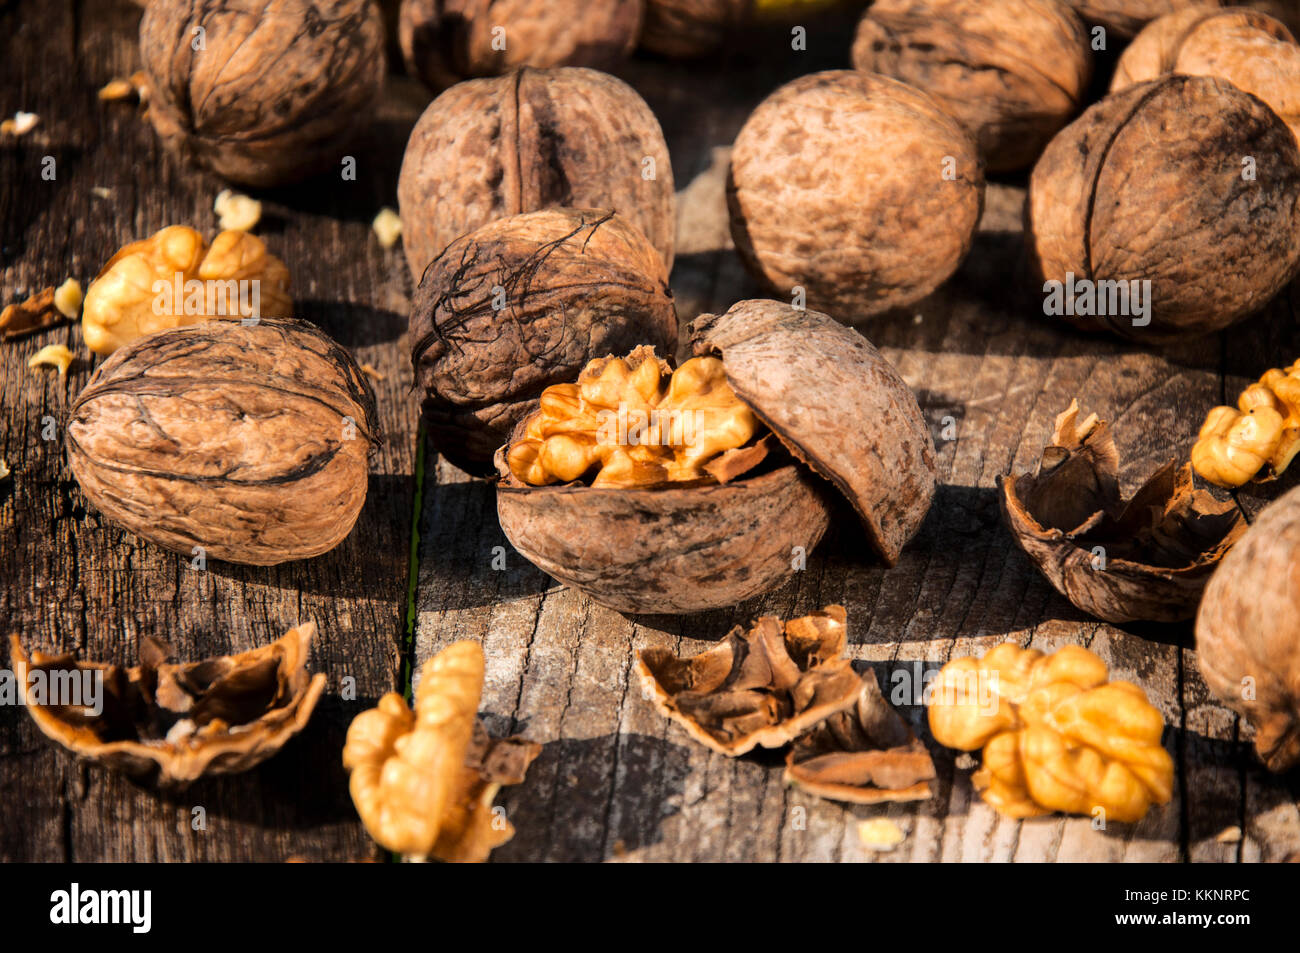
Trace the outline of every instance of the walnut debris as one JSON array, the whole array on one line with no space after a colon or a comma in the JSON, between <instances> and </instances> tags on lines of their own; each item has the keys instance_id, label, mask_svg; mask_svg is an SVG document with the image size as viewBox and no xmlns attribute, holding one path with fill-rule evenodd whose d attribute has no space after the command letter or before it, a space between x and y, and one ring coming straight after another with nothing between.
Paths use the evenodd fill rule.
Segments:
<instances>
[{"instance_id":1,"label":"walnut debris","mask_svg":"<svg viewBox=\"0 0 1300 953\"><path fill-rule=\"evenodd\" d=\"M860 804L927 799L932 795L929 783L935 776L935 768L928 752L900 715L886 701L872 672L862 677L854 708L836 712L796 740L786 758L785 781L824 798Z\"/></svg>"},{"instance_id":2,"label":"walnut debris","mask_svg":"<svg viewBox=\"0 0 1300 953\"><path fill-rule=\"evenodd\" d=\"M424 664L413 712L399 693L386 693L376 707L357 716L349 728L343 754L353 801L369 833L383 847L419 861L430 857L447 862L484 862L492 850L514 836L512 826L492 809L500 786L521 783L540 746L516 737L493 740L476 717L484 676L484 657L478 642L463 641L452 644Z\"/></svg>"},{"instance_id":3,"label":"walnut debris","mask_svg":"<svg viewBox=\"0 0 1300 953\"><path fill-rule=\"evenodd\" d=\"M1231 501L1219 502L1205 491L1194 489L1190 463L1180 467L1172 460L1155 472L1130 500L1121 500L1118 478L1119 456L1107 424L1093 415L1079 423L1077 400L1057 418L1053 438L1035 474L999 478L1003 516L1017 541L1053 585L1077 607L1110 623L1135 620L1178 621L1192 617L1204 586L1223 556L1247 528L1241 513Z\"/></svg>"},{"instance_id":4,"label":"walnut debris","mask_svg":"<svg viewBox=\"0 0 1300 953\"><path fill-rule=\"evenodd\" d=\"M68 348L61 344L51 344L42 348L28 360L28 367L32 369L44 366L57 367L60 378L66 377L67 372L75 357Z\"/></svg>"},{"instance_id":5,"label":"walnut debris","mask_svg":"<svg viewBox=\"0 0 1300 953\"><path fill-rule=\"evenodd\" d=\"M262 213L262 203L246 195L226 189L219 192L214 201L213 210L218 216L221 229L247 232L252 230L260 221Z\"/></svg>"},{"instance_id":6,"label":"walnut debris","mask_svg":"<svg viewBox=\"0 0 1300 953\"><path fill-rule=\"evenodd\" d=\"M1262 482L1272 480L1285 471L1300 449L1300 360L1283 369L1272 368L1240 394L1236 408L1225 406L1214 407L1208 414L1191 453L1192 464L1197 474L1211 483L1224 487L1239 487L1249 481Z\"/></svg>"},{"instance_id":7,"label":"walnut debris","mask_svg":"<svg viewBox=\"0 0 1300 953\"><path fill-rule=\"evenodd\" d=\"M386 379L386 375L368 363L364 363L360 365L360 369L369 376L379 381L382 381Z\"/></svg>"},{"instance_id":8,"label":"walnut debris","mask_svg":"<svg viewBox=\"0 0 1300 953\"><path fill-rule=\"evenodd\" d=\"M22 136L29 132L37 125L39 118L35 113L18 111L13 117L0 122L0 135L10 135L16 137Z\"/></svg>"},{"instance_id":9,"label":"walnut debris","mask_svg":"<svg viewBox=\"0 0 1300 953\"><path fill-rule=\"evenodd\" d=\"M119 101L135 95L135 90L129 80L121 78L116 78L111 80L99 89L97 93L98 99L102 101Z\"/></svg>"},{"instance_id":10,"label":"walnut debris","mask_svg":"<svg viewBox=\"0 0 1300 953\"><path fill-rule=\"evenodd\" d=\"M305 663L317 626L307 621L273 643L241 654L178 664L168 662L171 647L149 636L141 641L140 664L132 667L77 661L72 653L53 655L37 651L28 656L16 636L11 636L11 661L24 688L27 710L41 732L81 758L169 787L182 787L202 776L243 772L275 754L289 739L305 727L324 688L325 674L309 675ZM73 673L82 673L82 681L102 679L101 712L92 706L43 704L40 685L67 684Z\"/></svg>"},{"instance_id":11,"label":"walnut debris","mask_svg":"<svg viewBox=\"0 0 1300 953\"><path fill-rule=\"evenodd\" d=\"M75 320L79 314L84 297L80 282L73 278L67 278L55 291L53 297L53 303L56 309L66 318Z\"/></svg>"},{"instance_id":12,"label":"walnut debris","mask_svg":"<svg viewBox=\"0 0 1300 953\"><path fill-rule=\"evenodd\" d=\"M372 223L372 228L378 239L381 246L386 249L394 246L402 234L402 222L397 212L389 207L383 207L375 217Z\"/></svg>"},{"instance_id":13,"label":"walnut debris","mask_svg":"<svg viewBox=\"0 0 1300 953\"><path fill-rule=\"evenodd\" d=\"M887 818L874 818L861 821L857 824L857 834L860 843L865 849L882 852L892 851L905 840L905 834L894 821Z\"/></svg>"},{"instance_id":14,"label":"walnut debris","mask_svg":"<svg viewBox=\"0 0 1300 953\"><path fill-rule=\"evenodd\" d=\"M41 290L22 302L8 305L0 313L0 340L6 341L26 336L65 322L66 318L60 311L56 304L56 289L51 286Z\"/></svg>"},{"instance_id":15,"label":"walnut debris","mask_svg":"<svg viewBox=\"0 0 1300 953\"><path fill-rule=\"evenodd\" d=\"M3 458L0 458L0 480L8 478L12 472Z\"/></svg>"}]
</instances>

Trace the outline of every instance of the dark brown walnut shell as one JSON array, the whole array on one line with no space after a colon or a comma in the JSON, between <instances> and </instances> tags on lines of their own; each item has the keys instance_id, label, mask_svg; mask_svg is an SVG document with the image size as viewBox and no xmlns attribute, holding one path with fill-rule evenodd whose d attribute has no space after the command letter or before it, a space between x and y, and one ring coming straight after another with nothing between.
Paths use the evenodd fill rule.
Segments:
<instances>
[{"instance_id":1,"label":"dark brown walnut shell","mask_svg":"<svg viewBox=\"0 0 1300 953\"><path fill-rule=\"evenodd\" d=\"M1255 750L1269 770L1281 773L1300 765L1300 577L1300 487L1271 502L1222 561L1206 588L1196 621L1196 640L1199 668L1209 688L1223 703L1247 719L1255 730Z\"/></svg>"},{"instance_id":2,"label":"dark brown walnut shell","mask_svg":"<svg viewBox=\"0 0 1300 953\"><path fill-rule=\"evenodd\" d=\"M583 68L524 69L506 76L465 82L448 89L431 103L413 129L405 151L398 186L404 248L412 274L418 281L426 266L452 242L494 220L554 206L612 209L646 235L668 269L672 269L676 212L671 162L660 126L644 100L629 85L607 74Z\"/></svg>"},{"instance_id":3,"label":"dark brown walnut shell","mask_svg":"<svg viewBox=\"0 0 1300 953\"><path fill-rule=\"evenodd\" d=\"M862 804L929 799L932 793L929 782L937 776L931 756L904 720L885 700L874 673L864 674L853 707L836 712L796 740L786 757L785 781L816 795L833 800Z\"/></svg>"},{"instance_id":4,"label":"dark brown walnut shell","mask_svg":"<svg viewBox=\"0 0 1300 953\"><path fill-rule=\"evenodd\" d=\"M325 674L310 675L305 666L317 626L307 621L272 643L240 654L181 664L169 663L170 646L147 635L141 642L139 666L128 667L76 660L74 653L52 655L37 651L28 656L16 635L11 637L11 662L23 686L27 711L42 733L79 757L163 787L181 788L201 777L244 772L275 754L287 741L305 727L325 686ZM102 678L99 701L103 709L96 715L84 688L80 704L48 705L50 687L89 679Z\"/></svg>"},{"instance_id":5,"label":"dark brown walnut shell","mask_svg":"<svg viewBox=\"0 0 1300 953\"><path fill-rule=\"evenodd\" d=\"M1145 27L1120 58L1110 85L1113 93L1169 73L1216 76L1265 101L1294 132L1300 128L1300 46L1284 24L1261 11L1248 8L1193 7L1164 16Z\"/></svg>"},{"instance_id":6,"label":"dark brown walnut shell","mask_svg":"<svg viewBox=\"0 0 1300 953\"><path fill-rule=\"evenodd\" d=\"M836 712L854 706L862 681L842 655L846 642L846 611L835 604L815 613L784 623L771 616L760 617L747 629L736 625L716 646L694 656L679 659L668 649L649 649L637 652L637 671L645 692L660 712L683 727L694 740L733 758L758 747L779 748Z\"/></svg>"},{"instance_id":7,"label":"dark brown walnut shell","mask_svg":"<svg viewBox=\"0 0 1300 953\"><path fill-rule=\"evenodd\" d=\"M436 448L460 468L479 473L490 471L494 454L548 386L574 380L590 359L649 343L670 354L676 349L677 322L663 260L639 231L614 212L585 209L551 209L497 220L452 243L429 265L416 292L410 318L410 338L417 383L424 396L425 419Z\"/></svg>"},{"instance_id":8,"label":"dark brown walnut shell","mask_svg":"<svg viewBox=\"0 0 1300 953\"><path fill-rule=\"evenodd\" d=\"M888 75L925 91L974 137L989 171L1015 170L1032 164L1048 141L1078 109L1091 77L1091 58L1087 33L1080 19L1057 0L876 0L859 23L852 53L855 68Z\"/></svg>"},{"instance_id":9,"label":"dark brown walnut shell","mask_svg":"<svg viewBox=\"0 0 1300 953\"><path fill-rule=\"evenodd\" d=\"M468 78L502 75L521 66L537 67L578 66L606 69L629 55L636 44L644 12L644 0L605 0L596 4L580 0L402 0L399 17L399 39L407 71L434 89L442 89Z\"/></svg>"},{"instance_id":10,"label":"dark brown walnut shell","mask_svg":"<svg viewBox=\"0 0 1300 953\"><path fill-rule=\"evenodd\" d=\"M380 439L374 396L362 371L344 349L310 323L292 319L262 318L256 323L214 321L153 333L116 350L97 370L72 406L66 440L70 466L88 501L111 520L150 541L189 557L201 546L207 557L245 564L268 565L315 556L332 549L349 534L364 502L368 483L368 456Z\"/></svg>"},{"instance_id":11,"label":"dark brown walnut shell","mask_svg":"<svg viewBox=\"0 0 1300 953\"><path fill-rule=\"evenodd\" d=\"M1223 328L1261 309L1293 278L1300 264L1300 149L1286 124L1263 102L1218 78L1172 75L1113 94L1089 109L1050 143L1032 173L1028 203L1030 253L1048 293L1048 281L1069 284L1150 281L1150 298L1137 286L1150 312L1140 318L1132 306L1087 307L1109 313L1064 318L1083 328L1112 331L1135 340L1152 341L1202 334Z\"/></svg>"},{"instance_id":12,"label":"dark brown walnut shell","mask_svg":"<svg viewBox=\"0 0 1300 953\"><path fill-rule=\"evenodd\" d=\"M1232 501L1220 502L1204 491L1194 489L1190 464L1179 467L1172 461L1153 474L1128 502L1121 499L1118 480L1119 456L1107 424L1093 416L1079 423L1077 400L1057 419L1052 439L1035 474L999 478L1003 516L1017 542L1060 593L1082 610L1112 623L1139 620L1170 622L1192 618L1205 585L1218 564L1247 527L1240 511Z\"/></svg>"},{"instance_id":13,"label":"dark brown walnut shell","mask_svg":"<svg viewBox=\"0 0 1300 953\"><path fill-rule=\"evenodd\" d=\"M1175 11L1195 6L1220 6L1219 0L1065 0L1087 23L1104 26L1115 38L1124 39L1133 37L1148 23L1160 17Z\"/></svg>"},{"instance_id":14,"label":"dark brown walnut shell","mask_svg":"<svg viewBox=\"0 0 1300 953\"><path fill-rule=\"evenodd\" d=\"M269 187L298 180L341 162L349 139L365 126L380 95L386 70L383 17L371 0L152 0L140 23L140 52L147 83L148 115L163 143L183 157L238 183Z\"/></svg>"},{"instance_id":15,"label":"dark brown walnut shell","mask_svg":"<svg viewBox=\"0 0 1300 953\"><path fill-rule=\"evenodd\" d=\"M926 94L888 77L851 70L822 72L802 77L777 90L753 112L738 135L731 158L727 191L732 235L747 268L778 297L792 301L802 287L808 305L849 323L920 300L949 278L969 251L982 210L984 182L978 151L971 137Z\"/></svg>"},{"instance_id":16,"label":"dark brown walnut shell","mask_svg":"<svg viewBox=\"0 0 1300 953\"><path fill-rule=\"evenodd\" d=\"M732 31L747 21L754 0L646 0L645 18L640 40L642 46L650 51L671 57L690 58L701 56L720 47Z\"/></svg>"}]
</instances>

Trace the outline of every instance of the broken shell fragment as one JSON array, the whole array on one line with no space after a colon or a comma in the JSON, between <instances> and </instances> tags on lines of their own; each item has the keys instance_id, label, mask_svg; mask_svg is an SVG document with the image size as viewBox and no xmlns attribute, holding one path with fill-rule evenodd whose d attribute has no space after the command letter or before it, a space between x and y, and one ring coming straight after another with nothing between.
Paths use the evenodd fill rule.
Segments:
<instances>
[{"instance_id":1,"label":"broken shell fragment","mask_svg":"<svg viewBox=\"0 0 1300 953\"><path fill-rule=\"evenodd\" d=\"M32 295L23 302L8 304L0 313L0 340L7 341L25 336L65 322L66 318L58 307L57 301L58 291L51 285Z\"/></svg>"},{"instance_id":2,"label":"broken shell fragment","mask_svg":"<svg viewBox=\"0 0 1300 953\"><path fill-rule=\"evenodd\" d=\"M1082 610L1110 622L1141 620L1168 622L1192 618L1205 585L1222 557L1247 528L1239 509L1231 501L1219 502L1205 491L1194 489L1190 463L1178 468L1173 460L1155 472L1128 502L1121 499L1118 480L1118 454L1107 424L1093 415L1078 423L1078 401L1057 417L1053 438L1034 474L999 478L1002 514L1016 541L1060 593Z\"/></svg>"},{"instance_id":3,"label":"broken shell fragment","mask_svg":"<svg viewBox=\"0 0 1300 953\"><path fill-rule=\"evenodd\" d=\"M325 686L325 674L309 675L306 664L316 625L306 621L273 643L242 653L187 663L169 663L170 646L148 636L141 643L140 664L130 667L76 660L74 654L26 653L16 635L11 637L11 660L23 689L26 709L41 732L80 758L167 787L183 787L203 776L239 773L269 758L306 725ZM82 689L66 698L52 698L52 686L71 686Z\"/></svg>"},{"instance_id":4,"label":"broken shell fragment","mask_svg":"<svg viewBox=\"0 0 1300 953\"><path fill-rule=\"evenodd\" d=\"M502 785L522 783L528 766L540 751L540 746L519 738L491 739L477 718L485 667L483 651L477 642L461 641L450 645L424 664L413 712L399 693L387 693L376 707L357 716L349 728L342 761L350 773L349 787L355 805L369 833L384 848L421 860L431 857L447 862L480 862L514 835L513 827L493 812L493 801Z\"/></svg>"}]
</instances>

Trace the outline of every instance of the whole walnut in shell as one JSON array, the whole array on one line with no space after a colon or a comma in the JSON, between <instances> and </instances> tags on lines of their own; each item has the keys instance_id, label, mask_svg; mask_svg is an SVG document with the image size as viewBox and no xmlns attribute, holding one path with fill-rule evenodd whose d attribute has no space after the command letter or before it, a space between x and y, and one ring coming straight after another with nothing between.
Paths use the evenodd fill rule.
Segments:
<instances>
[{"instance_id":1,"label":"whole walnut in shell","mask_svg":"<svg viewBox=\"0 0 1300 953\"><path fill-rule=\"evenodd\" d=\"M860 335L823 314L764 300L739 302L724 315L703 315L690 327L695 354L719 360L729 389L762 425L748 435L761 440L765 428L781 445L748 457L754 445L715 440L719 433L705 421L687 446L709 444L722 461L737 453L742 465L705 470L695 481L622 479L591 486L590 473L562 474L569 482L539 486L519 477L517 447L534 436L529 419L522 422L513 442L498 453L498 515L504 532L519 552L556 579L619 611L638 613L692 612L732 605L776 587L802 565L802 557L818 543L830 519L827 481L840 491L858 512L871 546L891 565L923 521L934 492L934 448L916 400L892 366ZM585 394L574 395L576 436L589 438L584 411L601 416ZM598 442L617 441L633 456L644 431L597 434ZM633 387L642 382L643 352L626 362ZM713 398L709 406L728 408L725 421L739 421L730 402ZM608 384L600 365L583 383ZM538 414L549 413L545 396Z\"/></svg>"},{"instance_id":2,"label":"whole walnut in shell","mask_svg":"<svg viewBox=\"0 0 1300 953\"><path fill-rule=\"evenodd\" d=\"M150 334L116 351L96 372L72 405L66 439L70 467L88 501L112 521L157 544L190 557L199 554L231 562L266 565L315 556L332 549L349 534L364 502L368 483L368 456L380 437L374 397L363 374L346 351L311 324L290 319L262 319L256 323L213 321Z\"/></svg>"},{"instance_id":3,"label":"whole walnut in shell","mask_svg":"<svg viewBox=\"0 0 1300 953\"><path fill-rule=\"evenodd\" d=\"M1120 39L1131 38L1148 23L1171 12L1192 7L1219 6L1219 0L1066 0L1087 23L1101 25Z\"/></svg>"},{"instance_id":4,"label":"whole walnut in shell","mask_svg":"<svg viewBox=\"0 0 1300 953\"><path fill-rule=\"evenodd\" d=\"M989 170L1000 171L1022 168L1032 163L1050 138L1077 111L1092 73L1087 34L1079 18L1057 0L877 0L862 17L853 46L853 64L860 70L888 75L925 91L973 135Z\"/></svg>"},{"instance_id":5,"label":"whole walnut in shell","mask_svg":"<svg viewBox=\"0 0 1300 953\"><path fill-rule=\"evenodd\" d=\"M298 180L339 162L346 141L366 124L380 93L385 73L384 28L380 11L370 0L152 0L140 23L140 51L147 83L148 115L162 141L181 155L233 181L262 187Z\"/></svg>"},{"instance_id":6,"label":"whole walnut in shell","mask_svg":"<svg viewBox=\"0 0 1300 953\"><path fill-rule=\"evenodd\" d=\"M1030 255L1044 281L1044 289L1083 286L1088 307L1066 308L1067 320L1083 328L1112 331L1135 340L1151 341L1202 334L1223 328L1259 310L1294 277L1300 264L1300 151L1290 130L1266 104L1221 79L1172 75L1113 94L1095 105L1052 140L1031 175L1028 203ZM1123 305L1124 300L1146 302L1140 307Z\"/></svg>"},{"instance_id":7,"label":"whole walnut in shell","mask_svg":"<svg viewBox=\"0 0 1300 953\"><path fill-rule=\"evenodd\" d=\"M954 272L969 250L982 210L984 181L974 141L927 94L885 76L847 70L806 75L777 90L752 113L735 141L727 190L732 232L738 252L752 273L779 297L788 299L803 287L807 304L849 323L921 300Z\"/></svg>"},{"instance_id":8,"label":"whole walnut in shell","mask_svg":"<svg viewBox=\"0 0 1300 953\"><path fill-rule=\"evenodd\" d=\"M1207 586L1196 621L1196 644L1200 669L1208 686L1224 704L1249 720L1255 731L1255 749L1270 771L1285 772L1300 764L1300 580L1296 577L1300 559L1300 488L1294 488L1267 507L1223 561Z\"/></svg>"},{"instance_id":9,"label":"whole walnut in shell","mask_svg":"<svg viewBox=\"0 0 1300 953\"><path fill-rule=\"evenodd\" d=\"M1265 101L1295 132L1300 126L1300 46L1285 25L1267 14L1247 8L1225 9L1194 7L1164 16L1145 27L1121 56L1111 83L1112 93L1169 73L1212 76L1226 80Z\"/></svg>"},{"instance_id":10,"label":"whole walnut in shell","mask_svg":"<svg viewBox=\"0 0 1300 953\"><path fill-rule=\"evenodd\" d=\"M676 349L677 323L663 260L638 230L611 211L552 209L497 220L452 243L427 268L414 297L409 328L417 384L423 390L425 418L435 447L457 466L475 472L489 472L493 455L549 385L573 380L591 358L649 343L667 351Z\"/></svg>"},{"instance_id":11,"label":"whole walnut in shell","mask_svg":"<svg viewBox=\"0 0 1300 953\"><path fill-rule=\"evenodd\" d=\"M607 74L579 67L550 70L523 69L504 77L467 81L445 91L430 104L412 131L404 156L397 190L404 248L413 275L418 281L426 266L456 239L496 219L555 206L611 209L644 233L670 270L673 260L675 202L671 163L659 124L645 102L630 86Z\"/></svg>"},{"instance_id":12,"label":"whole walnut in shell","mask_svg":"<svg viewBox=\"0 0 1300 953\"><path fill-rule=\"evenodd\" d=\"M398 33L406 69L435 90L447 87L468 78L501 75L521 66L544 68L561 66L610 67L630 53L636 44L644 10L644 0L606 0L597 4L578 0L401 0Z\"/></svg>"}]
</instances>

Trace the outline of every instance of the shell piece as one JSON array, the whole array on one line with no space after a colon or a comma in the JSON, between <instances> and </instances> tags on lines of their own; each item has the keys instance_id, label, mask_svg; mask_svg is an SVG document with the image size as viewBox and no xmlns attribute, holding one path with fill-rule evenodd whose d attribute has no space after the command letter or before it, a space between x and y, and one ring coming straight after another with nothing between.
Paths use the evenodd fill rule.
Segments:
<instances>
[{"instance_id":1,"label":"shell piece","mask_svg":"<svg viewBox=\"0 0 1300 953\"><path fill-rule=\"evenodd\" d=\"M665 56L686 58L702 56L722 45L730 32L747 20L753 0L647 0L645 18L640 40L644 48Z\"/></svg>"},{"instance_id":2,"label":"shell piece","mask_svg":"<svg viewBox=\"0 0 1300 953\"><path fill-rule=\"evenodd\" d=\"M1031 164L1054 133L1060 129L1077 109L1087 89L1091 73L1088 37L1080 19L1057 0L877 0L861 19L853 47L853 63L857 69L889 75L924 90L973 135L990 171L1015 170Z\"/></svg>"},{"instance_id":3,"label":"shell piece","mask_svg":"<svg viewBox=\"0 0 1300 953\"><path fill-rule=\"evenodd\" d=\"M139 665L128 668L110 664L76 661L75 654L26 653L16 635L11 637L11 660L23 688L27 710L42 733L79 757L169 787L182 787L203 776L244 772L270 757L306 725L325 686L325 674L308 675L306 664L316 625L306 621L271 644L236 655L178 664L166 662L171 650L166 644L147 636L142 642ZM80 704L51 704L53 687L99 683L99 688L81 692ZM100 706L87 702L97 689Z\"/></svg>"},{"instance_id":4,"label":"shell piece","mask_svg":"<svg viewBox=\"0 0 1300 953\"><path fill-rule=\"evenodd\" d=\"M735 758L757 747L779 748L832 714L853 706L859 695L861 681L842 654L846 643L846 612L842 606L835 605L783 624L774 617L762 616L747 629L736 625L716 647L682 660L663 648L637 652L637 671L646 692L660 712L684 727L692 738L719 752Z\"/></svg>"},{"instance_id":5,"label":"shell piece","mask_svg":"<svg viewBox=\"0 0 1300 953\"><path fill-rule=\"evenodd\" d=\"M960 658L946 664L930 689L929 722L936 742L962 750L983 749L983 767L971 777L986 802L1006 817L1021 818L1059 811L1124 822L1138 822L1152 805L1166 804L1173 796L1173 760L1161 744L1164 719L1136 684L1109 680L1108 668L1096 655L1081 646L1068 645L1050 655L1006 641L980 659Z\"/></svg>"},{"instance_id":6,"label":"shell piece","mask_svg":"<svg viewBox=\"0 0 1300 953\"><path fill-rule=\"evenodd\" d=\"M935 492L935 454L933 442L916 399L897 372L864 337L825 315L766 300L752 300L736 303L723 315L702 315L689 327L696 352L720 354L728 380L736 393L795 455L832 483L848 498L861 518L874 548L890 566L923 522Z\"/></svg>"},{"instance_id":7,"label":"shell piece","mask_svg":"<svg viewBox=\"0 0 1300 953\"><path fill-rule=\"evenodd\" d=\"M410 320L413 365L424 396L425 418L437 449L462 468L481 473L490 471L494 451L505 443L518 421L532 411L546 386L574 381L590 359L610 353L624 354L639 344L650 344L670 354L676 347L677 321L662 260L640 232L610 211L551 209L494 221L453 243L429 265L415 294Z\"/></svg>"},{"instance_id":8,"label":"shell piece","mask_svg":"<svg viewBox=\"0 0 1300 953\"><path fill-rule=\"evenodd\" d=\"M851 70L822 72L802 77L778 89L751 114L734 143L727 191L732 235L746 267L779 298L789 299L795 288L804 288L808 305L849 323L920 300L953 274L970 249L982 209L984 185L981 163L973 139L926 94L888 77Z\"/></svg>"},{"instance_id":9,"label":"shell piece","mask_svg":"<svg viewBox=\"0 0 1300 953\"><path fill-rule=\"evenodd\" d=\"M858 804L928 799L932 795L929 783L936 775L932 758L908 725L885 699L873 672L864 675L853 708L836 712L796 740L786 757L785 781L824 798Z\"/></svg>"},{"instance_id":10,"label":"shell piece","mask_svg":"<svg viewBox=\"0 0 1300 953\"><path fill-rule=\"evenodd\" d=\"M1221 0L1066 0L1087 23L1102 25L1120 39L1131 38L1150 22L1175 11L1192 7L1219 6Z\"/></svg>"},{"instance_id":11,"label":"shell piece","mask_svg":"<svg viewBox=\"0 0 1300 953\"><path fill-rule=\"evenodd\" d=\"M653 614L694 612L733 605L774 588L795 572L796 547L811 553L829 525L829 510L816 477L803 468L789 464L720 485L639 489L605 489L577 485L522 487L499 482L497 489L498 520L511 543L524 557L560 582L580 590L599 603L623 612ZM504 479L509 474L503 456L498 465Z\"/></svg>"},{"instance_id":12,"label":"shell piece","mask_svg":"<svg viewBox=\"0 0 1300 953\"><path fill-rule=\"evenodd\" d=\"M1293 489L1269 505L1224 559L1205 589L1196 622L1196 644L1199 668L1209 688L1226 705L1248 719L1255 730L1255 749L1270 772L1285 772L1300 764L1300 575L1300 488Z\"/></svg>"},{"instance_id":13,"label":"shell piece","mask_svg":"<svg viewBox=\"0 0 1300 953\"><path fill-rule=\"evenodd\" d=\"M1240 511L1232 501L1220 502L1203 490L1194 490L1190 464L1177 468L1173 461L1160 468L1128 502L1121 499L1118 482L1118 454L1106 423L1092 415L1080 425L1077 400L1057 418L1053 437L1035 474L999 478L1003 517L1018 543L1060 593L1082 610L1112 623L1136 620L1177 621L1190 618L1215 567L1247 528Z\"/></svg>"},{"instance_id":14,"label":"shell piece","mask_svg":"<svg viewBox=\"0 0 1300 953\"><path fill-rule=\"evenodd\" d=\"M6 341L23 337L66 322L67 318L56 305L56 290L52 285L37 292L20 303L16 302L5 306L0 313L0 340Z\"/></svg>"},{"instance_id":15,"label":"shell piece","mask_svg":"<svg viewBox=\"0 0 1300 953\"><path fill-rule=\"evenodd\" d=\"M350 725L343 753L352 799L369 833L381 846L414 859L434 858L450 862L483 862L493 849L513 837L513 827L493 814L493 801L502 784L519 784L541 746L515 738L494 741L476 719L484 675L484 656L477 642L464 641L450 645L424 664L413 712L399 693L387 693L375 708L358 715Z\"/></svg>"},{"instance_id":16,"label":"shell piece","mask_svg":"<svg viewBox=\"0 0 1300 953\"><path fill-rule=\"evenodd\" d=\"M148 116L167 147L232 181L259 186L284 184L337 164L347 142L371 116L385 77L384 24L378 8L369 0L153 0L146 9L140 23L140 50L147 84Z\"/></svg>"},{"instance_id":17,"label":"shell piece","mask_svg":"<svg viewBox=\"0 0 1300 953\"><path fill-rule=\"evenodd\" d=\"M1173 75L1126 89L1095 104L1052 140L1032 172L1028 203L1031 257L1044 281L1072 288L1082 279L1108 300L1104 308L1090 302L1085 309L1106 314L1071 314L1065 319L1087 329L1108 330L1136 340L1152 341L1219 330L1261 309L1300 269L1300 150L1292 133L1268 106L1222 79ZM1144 295L1146 312L1141 316L1110 291L1124 288ZM1247 156L1260 165L1254 175L1244 163Z\"/></svg>"},{"instance_id":18,"label":"shell piece","mask_svg":"<svg viewBox=\"0 0 1300 953\"><path fill-rule=\"evenodd\" d=\"M201 546L208 557L265 566L327 552L348 535L364 503L368 481L368 456L380 437L374 394L349 353L311 324L291 319L263 319L251 327L235 321L215 321L154 333L118 350L98 368L73 405L66 433L70 467L88 500L107 517L148 540L189 557Z\"/></svg>"},{"instance_id":19,"label":"shell piece","mask_svg":"<svg viewBox=\"0 0 1300 953\"><path fill-rule=\"evenodd\" d=\"M644 10L644 0L607 0L598 4L575 0L401 0L397 32L407 70L433 89L442 89L468 78L501 75L522 66L543 68L563 66L606 68L615 65L635 48Z\"/></svg>"},{"instance_id":20,"label":"shell piece","mask_svg":"<svg viewBox=\"0 0 1300 953\"><path fill-rule=\"evenodd\" d=\"M1192 7L1166 15L1146 26L1122 54L1110 86L1113 93L1168 73L1214 76L1227 80L1240 89L1262 99L1296 132L1300 127L1300 46L1284 24L1261 11L1240 8Z\"/></svg>"},{"instance_id":21,"label":"shell piece","mask_svg":"<svg viewBox=\"0 0 1300 953\"><path fill-rule=\"evenodd\" d=\"M497 219L555 206L612 209L646 236L669 270L672 266L676 217L671 160L658 122L646 102L625 82L595 70L573 67L548 70L522 69L504 77L472 80L450 87L430 104L412 131L404 156L398 184L399 211L404 225L404 248L413 277L419 280L427 265L455 240Z\"/></svg>"}]
</instances>

